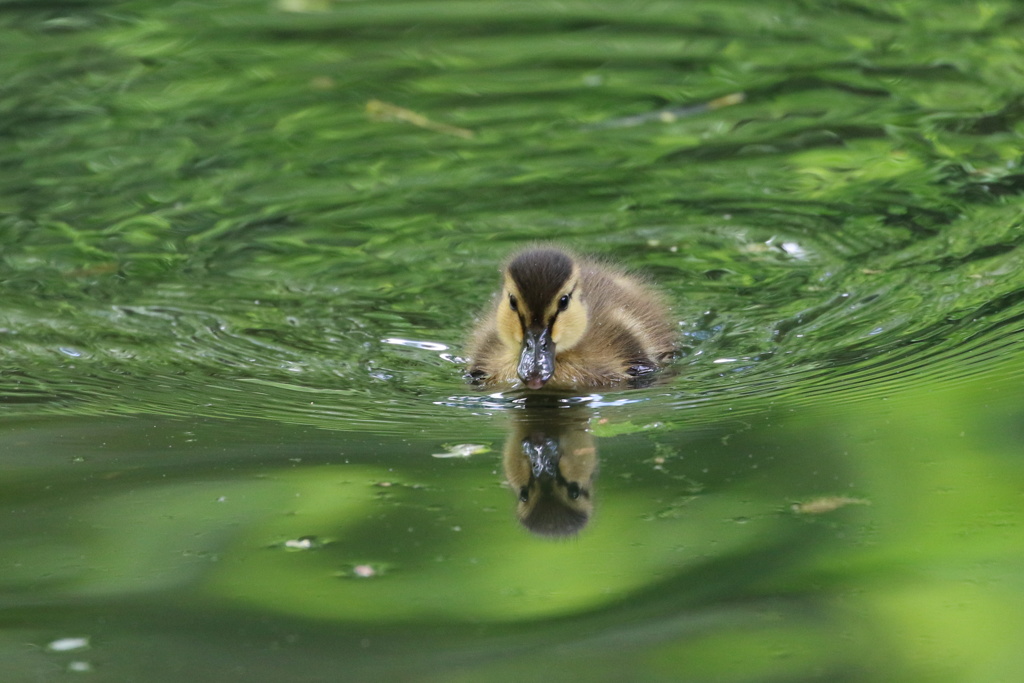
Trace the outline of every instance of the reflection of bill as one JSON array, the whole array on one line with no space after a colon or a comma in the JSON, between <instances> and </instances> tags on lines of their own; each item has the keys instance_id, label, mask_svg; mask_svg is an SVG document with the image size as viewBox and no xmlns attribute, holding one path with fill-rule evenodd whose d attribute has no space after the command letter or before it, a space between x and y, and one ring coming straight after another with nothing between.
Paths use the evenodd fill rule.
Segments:
<instances>
[{"instance_id":1,"label":"reflection of bill","mask_svg":"<svg viewBox=\"0 0 1024 683\"><path fill-rule=\"evenodd\" d=\"M598 463L594 439L587 428L588 415L582 407L541 405L527 407L514 416L513 427L505 444L503 456L504 470L509 484L518 497L516 512L521 523L534 534L555 537L574 535L586 525L593 511L593 485Z\"/></svg>"}]
</instances>

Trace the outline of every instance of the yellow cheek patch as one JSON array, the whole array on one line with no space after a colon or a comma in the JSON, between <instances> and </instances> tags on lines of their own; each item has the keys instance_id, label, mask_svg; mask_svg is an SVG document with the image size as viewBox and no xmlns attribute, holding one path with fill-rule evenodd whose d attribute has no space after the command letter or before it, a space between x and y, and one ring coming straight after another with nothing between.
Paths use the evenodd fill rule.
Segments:
<instances>
[{"instance_id":1,"label":"yellow cheek patch","mask_svg":"<svg viewBox=\"0 0 1024 683\"><path fill-rule=\"evenodd\" d=\"M522 342L523 334L522 327L518 315L505 303L504 308L498 311L497 320L497 325L499 336L508 343L518 345Z\"/></svg>"},{"instance_id":2,"label":"yellow cheek patch","mask_svg":"<svg viewBox=\"0 0 1024 683\"><path fill-rule=\"evenodd\" d=\"M567 310L559 313L552 328L551 337L556 346L556 350L561 351L566 350L574 346L582 339L587 327L587 316L586 311L581 302L573 301Z\"/></svg>"}]
</instances>

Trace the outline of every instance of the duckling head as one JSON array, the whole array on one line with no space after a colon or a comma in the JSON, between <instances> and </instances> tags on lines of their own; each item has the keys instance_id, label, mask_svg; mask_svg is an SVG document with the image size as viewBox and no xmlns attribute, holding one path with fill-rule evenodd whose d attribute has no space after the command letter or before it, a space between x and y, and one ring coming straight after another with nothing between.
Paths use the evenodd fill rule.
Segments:
<instances>
[{"instance_id":1,"label":"duckling head","mask_svg":"<svg viewBox=\"0 0 1024 683\"><path fill-rule=\"evenodd\" d=\"M557 354L569 350L581 340L587 328L587 309L579 288L580 276L579 265L564 251L548 248L537 248L520 252L509 262L504 271L504 280L497 318L499 335L504 345L519 352L517 375L529 389L540 389L554 376Z\"/></svg>"}]
</instances>

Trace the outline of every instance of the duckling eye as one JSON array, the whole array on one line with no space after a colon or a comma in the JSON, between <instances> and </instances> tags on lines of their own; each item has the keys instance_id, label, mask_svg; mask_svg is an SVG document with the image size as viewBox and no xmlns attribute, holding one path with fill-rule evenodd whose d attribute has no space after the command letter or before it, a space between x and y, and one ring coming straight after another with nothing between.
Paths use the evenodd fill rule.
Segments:
<instances>
[{"instance_id":1,"label":"duckling eye","mask_svg":"<svg viewBox=\"0 0 1024 683\"><path fill-rule=\"evenodd\" d=\"M570 482L567 487L567 494L571 500L575 500L579 498L581 491L579 484L575 482Z\"/></svg>"},{"instance_id":2,"label":"duckling eye","mask_svg":"<svg viewBox=\"0 0 1024 683\"><path fill-rule=\"evenodd\" d=\"M512 311L518 311L518 303L516 297L513 295L509 295L509 304Z\"/></svg>"},{"instance_id":3,"label":"duckling eye","mask_svg":"<svg viewBox=\"0 0 1024 683\"><path fill-rule=\"evenodd\" d=\"M564 311L567 309L570 302L570 295L566 294L561 297L558 302L558 311Z\"/></svg>"}]
</instances>

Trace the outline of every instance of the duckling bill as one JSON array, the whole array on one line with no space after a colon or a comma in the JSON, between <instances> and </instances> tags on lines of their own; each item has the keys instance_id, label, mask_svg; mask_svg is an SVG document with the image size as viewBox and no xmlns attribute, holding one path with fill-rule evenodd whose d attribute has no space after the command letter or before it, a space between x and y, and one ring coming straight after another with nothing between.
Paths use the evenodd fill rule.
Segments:
<instances>
[{"instance_id":1,"label":"duckling bill","mask_svg":"<svg viewBox=\"0 0 1024 683\"><path fill-rule=\"evenodd\" d=\"M490 387L567 390L612 385L654 372L674 354L675 332L667 309L660 297L640 280L614 268L555 248L539 247L516 253L503 268L502 287L491 310L475 329L469 347L469 375L476 383Z\"/></svg>"}]
</instances>

